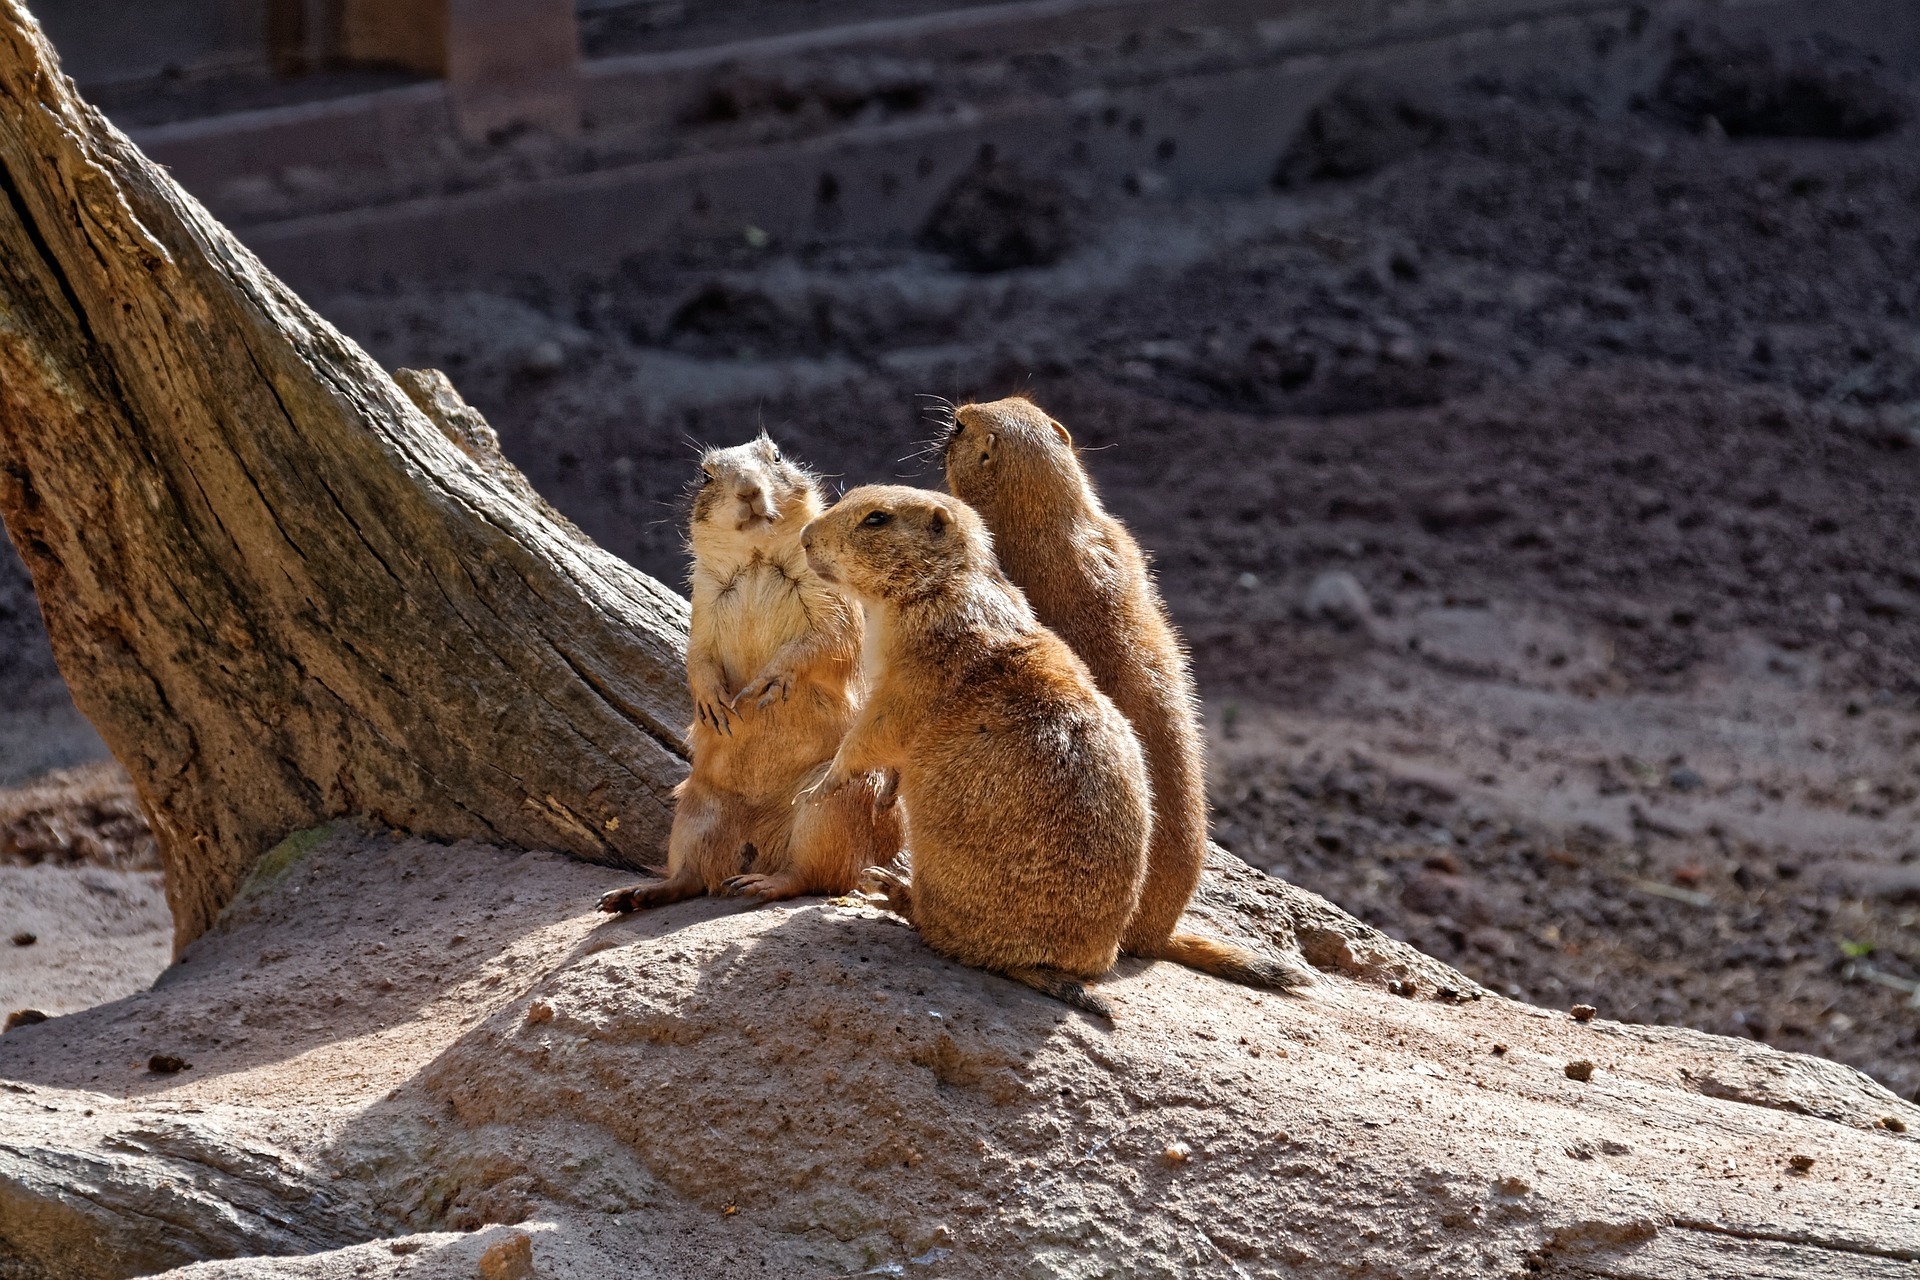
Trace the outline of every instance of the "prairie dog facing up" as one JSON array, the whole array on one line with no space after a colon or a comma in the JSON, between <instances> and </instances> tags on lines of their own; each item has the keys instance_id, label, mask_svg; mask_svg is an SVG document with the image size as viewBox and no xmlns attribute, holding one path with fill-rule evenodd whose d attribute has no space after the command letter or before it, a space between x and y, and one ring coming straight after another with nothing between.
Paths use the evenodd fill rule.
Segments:
<instances>
[{"instance_id":1,"label":"prairie dog facing up","mask_svg":"<svg viewBox=\"0 0 1920 1280\"><path fill-rule=\"evenodd\" d=\"M1065 427L1024 397L955 408L943 455L948 489L977 510L991 532L1001 567L1027 597L1040 621L1057 632L1085 662L1099 685L1132 723L1144 751L1152 788L1153 830L1147 875L1138 911L1127 927L1122 947L1133 955L1176 961L1235 981L1282 990L1314 981L1304 966L1272 960L1246 949L1176 929L1199 880L1207 851L1209 806L1205 791L1204 743L1187 653L1154 583L1147 559L1125 526L1104 510Z\"/></svg>"},{"instance_id":2,"label":"prairie dog facing up","mask_svg":"<svg viewBox=\"0 0 1920 1280\"><path fill-rule=\"evenodd\" d=\"M807 528L801 539L816 573L856 597L867 614L866 662L873 684L820 789L825 793L878 769L894 772L911 850L911 877L880 868L869 876L932 947L962 962L995 971L1094 1013L1111 1017L1108 1005L1080 984L1110 969L1138 900L1151 818L1145 765L1132 729L1067 645L1037 621L1023 596L1000 572L986 528L966 504L945 495L895 485L855 488Z\"/></svg>"},{"instance_id":3,"label":"prairie dog facing up","mask_svg":"<svg viewBox=\"0 0 1920 1280\"><path fill-rule=\"evenodd\" d=\"M600 909L623 913L707 893L733 892L771 900L807 893L847 893L866 867L890 862L901 849L902 822L881 777L869 775L811 801L795 800L826 768L857 711L865 688L859 665L863 621L857 609L812 573L800 543L801 530L823 509L819 483L805 468L785 458L765 432L748 444L704 453L689 527L691 618L687 672L695 708L691 773L677 788L665 880L608 892Z\"/></svg>"}]
</instances>

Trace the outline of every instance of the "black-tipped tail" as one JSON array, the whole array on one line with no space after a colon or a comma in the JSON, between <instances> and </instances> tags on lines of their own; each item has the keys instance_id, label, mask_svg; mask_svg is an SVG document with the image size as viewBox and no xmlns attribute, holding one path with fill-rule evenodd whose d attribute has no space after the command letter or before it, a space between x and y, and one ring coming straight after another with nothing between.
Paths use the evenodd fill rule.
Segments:
<instances>
[{"instance_id":1,"label":"black-tipped tail","mask_svg":"<svg viewBox=\"0 0 1920 1280\"><path fill-rule=\"evenodd\" d=\"M1113 1013L1109 1004L1087 990L1081 981L1059 970L1044 966L1029 966L1005 971L1005 976L1072 1006L1112 1021Z\"/></svg>"},{"instance_id":2,"label":"black-tipped tail","mask_svg":"<svg viewBox=\"0 0 1920 1280\"><path fill-rule=\"evenodd\" d=\"M1291 960L1267 956L1239 946L1190 933L1173 933L1163 943L1144 954L1149 958L1172 961L1233 982L1264 989L1286 992L1313 985L1317 980L1311 970L1302 964Z\"/></svg>"}]
</instances>

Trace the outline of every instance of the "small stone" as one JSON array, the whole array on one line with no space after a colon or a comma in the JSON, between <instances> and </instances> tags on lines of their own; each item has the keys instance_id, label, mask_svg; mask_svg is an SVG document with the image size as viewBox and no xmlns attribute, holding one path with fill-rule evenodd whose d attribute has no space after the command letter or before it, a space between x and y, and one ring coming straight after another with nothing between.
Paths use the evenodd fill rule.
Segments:
<instances>
[{"instance_id":1,"label":"small stone","mask_svg":"<svg viewBox=\"0 0 1920 1280\"><path fill-rule=\"evenodd\" d=\"M1305 597L1304 608L1308 617L1330 621L1345 630L1365 625L1373 615L1371 600L1366 591L1353 574L1342 570L1332 570L1322 574L1313 581Z\"/></svg>"},{"instance_id":2,"label":"small stone","mask_svg":"<svg viewBox=\"0 0 1920 1280\"><path fill-rule=\"evenodd\" d=\"M1668 786L1673 790L1688 793L1705 788L1706 781L1700 773L1690 767L1682 765L1671 770L1667 778Z\"/></svg>"},{"instance_id":3,"label":"small stone","mask_svg":"<svg viewBox=\"0 0 1920 1280\"><path fill-rule=\"evenodd\" d=\"M1236 580L1237 584L1241 589L1250 591L1257 589L1260 585L1260 578L1250 571L1239 574Z\"/></svg>"},{"instance_id":4,"label":"small stone","mask_svg":"<svg viewBox=\"0 0 1920 1280\"><path fill-rule=\"evenodd\" d=\"M1793 1154L1788 1159L1788 1164L1794 1172L1804 1174L1811 1170L1816 1163L1813 1157L1802 1154Z\"/></svg>"},{"instance_id":5,"label":"small stone","mask_svg":"<svg viewBox=\"0 0 1920 1280\"><path fill-rule=\"evenodd\" d=\"M191 1064L177 1056L168 1054L156 1054L151 1056L148 1062L149 1071L156 1074L175 1074L190 1068Z\"/></svg>"},{"instance_id":6,"label":"small stone","mask_svg":"<svg viewBox=\"0 0 1920 1280\"><path fill-rule=\"evenodd\" d=\"M1182 1141L1176 1141L1167 1145L1163 1151L1163 1156L1167 1163L1171 1165L1185 1164L1192 1158L1192 1149L1188 1144Z\"/></svg>"},{"instance_id":7,"label":"small stone","mask_svg":"<svg viewBox=\"0 0 1920 1280\"><path fill-rule=\"evenodd\" d=\"M396 1240L389 1243L389 1252L396 1256L404 1256L417 1252L421 1249L423 1242L417 1239L409 1239L405 1240Z\"/></svg>"},{"instance_id":8,"label":"small stone","mask_svg":"<svg viewBox=\"0 0 1920 1280\"><path fill-rule=\"evenodd\" d=\"M10 1031L18 1027L36 1024L48 1021L50 1016L39 1010L28 1008L13 1011L7 1015L4 1030Z\"/></svg>"},{"instance_id":9,"label":"small stone","mask_svg":"<svg viewBox=\"0 0 1920 1280\"><path fill-rule=\"evenodd\" d=\"M1595 1069L1595 1064L1585 1060L1575 1060L1567 1063L1564 1068L1564 1073L1567 1078L1581 1082L1586 1082L1590 1080Z\"/></svg>"},{"instance_id":10,"label":"small stone","mask_svg":"<svg viewBox=\"0 0 1920 1280\"><path fill-rule=\"evenodd\" d=\"M1504 1043L1495 1043L1492 1047L1492 1053L1496 1056L1504 1056L1509 1050L1509 1046Z\"/></svg>"},{"instance_id":11,"label":"small stone","mask_svg":"<svg viewBox=\"0 0 1920 1280\"><path fill-rule=\"evenodd\" d=\"M1517 1176L1509 1176L1501 1179L1495 1184L1495 1190L1497 1194L1507 1197L1524 1197L1532 1191L1529 1181Z\"/></svg>"},{"instance_id":12,"label":"small stone","mask_svg":"<svg viewBox=\"0 0 1920 1280\"><path fill-rule=\"evenodd\" d=\"M1417 983L1412 978L1407 979L1394 979L1389 981L1387 988L1390 993L1398 996L1410 998L1415 996L1418 990Z\"/></svg>"},{"instance_id":13,"label":"small stone","mask_svg":"<svg viewBox=\"0 0 1920 1280\"><path fill-rule=\"evenodd\" d=\"M38 940L37 935L29 931L24 930L13 934L10 940L15 947L28 947L36 944Z\"/></svg>"},{"instance_id":14,"label":"small stone","mask_svg":"<svg viewBox=\"0 0 1920 1280\"><path fill-rule=\"evenodd\" d=\"M1587 1004L1576 1004L1570 1011L1571 1017L1578 1023L1589 1023L1597 1014L1597 1010L1594 1006Z\"/></svg>"},{"instance_id":15,"label":"small stone","mask_svg":"<svg viewBox=\"0 0 1920 1280\"><path fill-rule=\"evenodd\" d=\"M1611 1139L1601 1142L1601 1151L1605 1154L1613 1156L1619 1156L1628 1154L1632 1151L1629 1145Z\"/></svg>"},{"instance_id":16,"label":"small stone","mask_svg":"<svg viewBox=\"0 0 1920 1280\"><path fill-rule=\"evenodd\" d=\"M1889 1115L1881 1118L1879 1122L1880 1127L1895 1133L1906 1133L1908 1128L1905 1122L1898 1117Z\"/></svg>"},{"instance_id":17,"label":"small stone","mask_svg":"<svg viewBox=\"0 0 1920 1280\"><path fill-rule=\"evenodd\" d=\"M554 1016L554 1011L551 1005L544 1001L535 1000L529 1005L526 1015L525 1020L528 1025L540 1025L551 1021Z\"/></svg>"},{"instance_id":18,"label":"small stone","mask_svg":"<svg viewBox=\"0 0 1920 1280\"><path fill-rule=\"evenodd\" d=\"M479 1280L528 1280L533 1274L532 1241L527 1233L515 1231L491 1245L481 1254L478 1265Z\"/></svg>"}]
</instances>

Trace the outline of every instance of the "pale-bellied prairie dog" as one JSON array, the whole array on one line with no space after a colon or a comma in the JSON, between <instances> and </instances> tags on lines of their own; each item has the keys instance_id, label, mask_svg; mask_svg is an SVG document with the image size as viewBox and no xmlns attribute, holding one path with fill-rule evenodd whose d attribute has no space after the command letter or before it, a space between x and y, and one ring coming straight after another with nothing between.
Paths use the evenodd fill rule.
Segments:
<instances>
[{"instance_id":1,"label":"pale-bellied prairie dog","mask_svg":"<svg viewBox=\"0 0 1920 1280\"><path fill-rule=\"evenodd\" d=\"M665 879L607 893L600 909L619 913L725 890L771 900L806 893L846 893L864 868L892 860L902 847L902 821L881 776L872 773L808 802L795 799L825 770L857 712L865 686L859 664L863 619L856 608L812 573L800 543L801 530L823 510L818 481L763 435L747 444L703 454L690 524L692 610L687 670L695 708L691 774L678 786Z\"/></svg>"},{"instance_id":2,"label":"pale-bellied prairie dog","mask_svg":"<svg viewBox=\"0 0 1920 1280\"><path fill-rule=\"evenodd\" d=\"M1153 827L1148 873L1138 910L1126 929L1122 947L1131 954L1175 961L1236 981L1280 990L1308 984L1313 978L1307 969L1176 928L1198 883L1207 851L1209 804L1205 793L1204 744L1187 654L1157 590L1146 557L1123 524L1104 510L1066 429L1026 398L1013 398L955 408L944 451L947 484L955 495L975 507L991 532L1000 565L1027 597L1040 621L1057 632L1085 662L1101 688L1131 721L1145 754L1153 795Z\"/></svg>"},{"instance_id":3,"label":"pale-bellied prairie dog","mask_svg":"<svg viewBox=\"0 0 1920 1280\"><path fill-rule=\"evenodd\" d=\"M875 486L854 489L809 526L801 538L816 572L857 598L867 614L866 663L872 681L869 696L820 787L825 792L874 770L894 771L911 851L911 879L883 869L876 874L894 909L910 920L932 947L968 964L990 969L1104 1017L1112 1013L1079 982L1109 970L1138 899L1151 818L1145 766L1133 730L1067 645L1042 625L996 564L990 539L977 514L953 497L913 488Z\"/></svg>"}]
</instances>

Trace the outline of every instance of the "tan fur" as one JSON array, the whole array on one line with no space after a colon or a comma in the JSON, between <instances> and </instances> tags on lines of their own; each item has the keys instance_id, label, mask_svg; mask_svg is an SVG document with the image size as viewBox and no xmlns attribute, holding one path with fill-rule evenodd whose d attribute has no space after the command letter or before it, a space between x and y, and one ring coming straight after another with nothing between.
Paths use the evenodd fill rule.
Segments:
<instances>
[{"instance_id":1,"label":"tan fur","mask_svg":"<svg viewBox=\"0 0 1920 1280\"><path fill-rule=\"evenodd\" d=\"M1025 593L1040 621L1057 632L1085 662L1101 688L1133 724L1145 754L1153 795L1153 830L1148 873L1138 910L1126 929L1123 946L1131 954L1177 961L1239 981L1284 988L1308 981L1306 970L1175 929L1202 875L1207 849L1209 807L1205 792L1204 743L1188 657L1153 580L1147 559L1124 525L1104 510L1066 429L1030 401L1017 398L958 407L944 451L948 488L977 509L990 530L1005 574Z\"/></svg>"},{"instance_id":2,"label":"tan fur","mask_svg":"<svg viewBox=\"0 0 1920 1280\"><path fill-rule=\"evenodd\" d=\"M665 880L610 892L600 901L603 911L629 911L723 890L770 900L806 893L846 893L865 867L890 861L902 847L902 822L880 777L867 775L816 801L795 801L825 770L857 712L865 689L858 662L863 630L859 612L807 567L800 532L823 509L818 484L806 470L783 458L765 434L751 443L705 454L690 527L692 614L687 673L696 709L690 775L678 786Z\"/></svg>"},{"instance_id":3,"label":"tan fur","mask_svg":"<svg viewBox=\"0 0 1920 1280\"><path fill-rule=\"evenodd\" d=\"M873 877L931 946L963 962L996 971L1094 1012L1108 1011L1077 982L1109 970L1138 899L1151 818L1145 766L1133 731L1068 646L1043 626L995 562L990 538L976 513L952 497L899 486L856 488L808 528L802 538L816 571L857 598L869 616L867 647L873 679L870 695L821 786L827 791L872 770L894 770L912 852L911 880L896 872Z\"/></svg>"}]
</instances>

